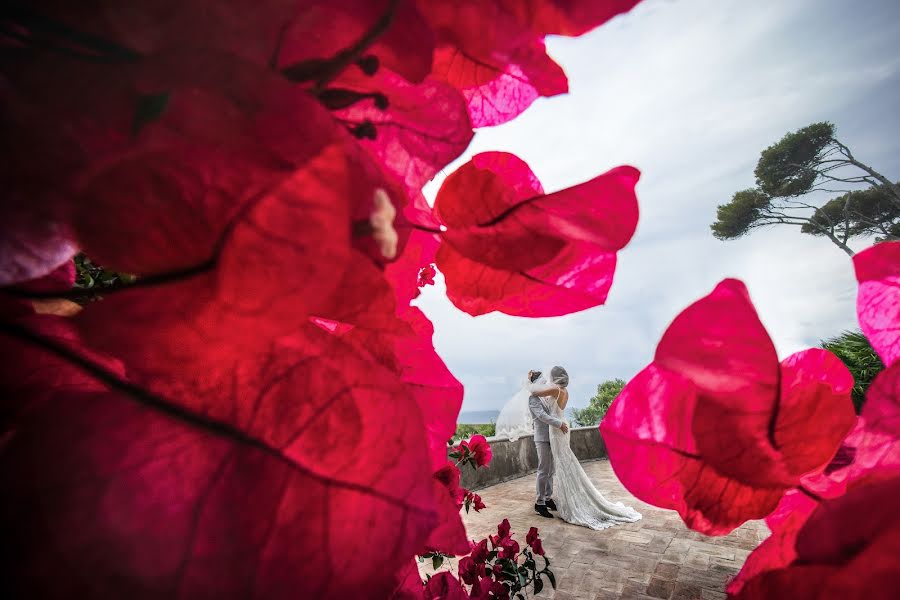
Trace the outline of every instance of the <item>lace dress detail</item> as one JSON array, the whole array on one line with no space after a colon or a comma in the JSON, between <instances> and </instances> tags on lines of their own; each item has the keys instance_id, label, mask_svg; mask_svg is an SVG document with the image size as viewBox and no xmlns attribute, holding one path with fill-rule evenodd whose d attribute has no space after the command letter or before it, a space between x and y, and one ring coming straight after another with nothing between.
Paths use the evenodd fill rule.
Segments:
<instances>
[{"instance_id":1,"label":"lace dress detail","mask_svg":"<svg viewBox=\"0 0 900 600\"><path fill-rule=\"evenodd\" d=\"M618 524L638 521L642 518L641 514L619 502L610 502L597 490L586 474L579 461L570 448L570 435L554 427L550 427L550 443L554 459L555 471L553 486L553 498L558 509L558 515L567 522L597 530L605 529ZM554 400L550 412L560 419L564 418L563 412Z\"/></svg>"}]
</instances>

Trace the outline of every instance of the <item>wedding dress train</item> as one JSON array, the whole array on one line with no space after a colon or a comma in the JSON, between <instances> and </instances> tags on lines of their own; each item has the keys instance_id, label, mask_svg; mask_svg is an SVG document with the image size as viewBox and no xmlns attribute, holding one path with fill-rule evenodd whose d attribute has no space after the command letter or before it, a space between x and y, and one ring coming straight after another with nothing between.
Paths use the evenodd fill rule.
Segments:
<instances>
[{"instance_id":1,"label":"wedding dress train","mask_svg":"<svg viewBox=\"0 0 900 600\"><path fill-rule=\"evenodd\" d=\"M553 486L553 497L560 517L567 522L599 530L623 523L635 522L642 518L641 514L619 502L610 502L597 490L585 472L570 446L570 435L555 427L550 427L550 442L553 455L555 470ZM550 413L561 419L565 419L562 411L553 399Z\"/></svg>"}]
</instances>

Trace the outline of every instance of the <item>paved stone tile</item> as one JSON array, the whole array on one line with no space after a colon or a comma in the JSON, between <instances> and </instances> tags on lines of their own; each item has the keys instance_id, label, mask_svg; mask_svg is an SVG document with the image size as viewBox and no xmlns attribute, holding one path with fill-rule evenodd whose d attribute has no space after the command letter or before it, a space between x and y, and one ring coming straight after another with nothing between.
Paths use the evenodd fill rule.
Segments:
<instances>
[{"instance_id":1,"label":"paved stone tile","mask_svg":"<svg viewBox=\"0 0 900 600\"><path fill-rule=\"evenodd\" d=\"M463 514L469 537L477 541L496 532L496 526L505 517L510 520L512 530L521 545L529 528L538 526L546 553L559 585L555 592L548 584L537 597L558 600L594 599L605 600L625 599L642 600L721 600L725 598L724 587L739 570L747 556L769 532L763 522L749 522L727 536L712 538L687 529L676 513L649 506L631 496L616 479L607 460L583 463L587 474L608 499L632 506L644 515L641 521L598 531L568 524L559 519L545 519L533 513L534 474L478 491L488 508L478 513ZM430 565L419 565L423 574L431 572Z\"/></svg>"},{"instance_id":2,"label":"paved stone tile","mask_svg":"<svg viewBox=\"0 0 900 600\"><path fill-rule=\"evenodd\" d=\"M679 571L679 567L676 565L668 563L659 563L655 568L654 575L659 578L671 580L675 580Z\"/></svg>"},{"instance_id":3,"label":"paved stone tile","mask_svg":"<svg viewBox=\"0 0 900 600\"><path fill-rule=\"evenodd\" d=\"M669 598L673 591L676 582L655 577L652 576L646 590L647 594L653 597L665 599Z\"/></svg>"}]
</instances>

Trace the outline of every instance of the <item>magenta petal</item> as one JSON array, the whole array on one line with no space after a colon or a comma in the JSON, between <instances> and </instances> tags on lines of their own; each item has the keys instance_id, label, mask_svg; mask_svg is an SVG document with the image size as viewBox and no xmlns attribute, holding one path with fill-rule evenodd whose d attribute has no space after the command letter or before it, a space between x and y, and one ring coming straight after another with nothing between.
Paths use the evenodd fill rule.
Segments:
<instances>
[{"instance_id":1,"label":"magenta petal","mask_svg":"<svg viewBox=\"0 0 900 600\"><path fill-rule=\"evenodd\" d=\"M900 516L896 509L896 499L900 493L900 476L887 480L856 485L841 497L823 502L813 513L797 534L796 543L797 559L785 568L766 572L746 582L738 598L744 600L778 598L832 598L846 600L890 599L896 597L897 574L900 570Z\"/></svg>"},{"instance_id":2,"label":"magenta petal","mask_svg":"<svg viewBox=\"0 0 900 600\"><path fill-rule=\"evenodd\" d=\"M780 401L777 410L771 438L781 457L785 476L797 478L805 473L824 466L834 455L845 436L855 424L856 418L851 399L851 391L854 383L853 378L846 366L832 353L821 349L810 349L790 355L781 365Z\"/></svg>"},{"instance_id":3,"label":"magenta petal","mask_svg":"<svg viewBox=\"0 0 900 600\"><path fill-rule=\"evenodd\" d=\"M873 475L885 476L900 472L900 363L893 366L880 373L870 385L860 420L860 424L847 438L846 442L855 448L854 460L843 476L851 481L864 476L869 477Z\"/></svg>"},{"instance_id":4,"label":"magenta petal","mask_svg":"<svg viewBox=\"0 0 900 600\"><path fill-rule=\"evenodd\" d=\"M453 375L434 349L432 341L434 330L432 324L419 309L410 307L403 315L403 319L410 325L413 334L396 338L397 352L400 362L401 377L417 404L422 414L432 467L436 469L446 461L446 441L451 438L456 429L456 423L463 400L463 386Z\"/></svg>"},{"instance_id":5,"label":"magenta petal","mask_svg":"<svg viewBox=\"0 0 900 600\"><path fill-rule=\"evenodd\" d=\"M698 393L715 400L726 402L735 394L750 394L759 397L759 404L769 407L774 403L777 391L779 368L775 348L758 317L743 283L733 279L725 279L711 293L682 311L669 327L658 345L655 358L656 362L687 377L697 386Z\"/></svg>"},{"instance_id":6,"label":"magenta petal","mask_svg":"<svg viewBox=\"0 0 900 600\"><path fill-rule=\"evenodd\" d=\"M452 173L443 183L435 201L434 212L443 224L450 228L483 227L493 223L526 201L544 195L544 190L536 176L527 164L514 154L503 152L484 152L476 155L468 162Z\"/></svg>"},{"instance_id":7,"label":"magenta petal","mask_svg":"<svg viewBox=\"0 0 900 600\"><path fill-rule=\"evenodd\" d=\"M397 309L403 311L418 294L418 278L420 270L424 267L433 263L440 243L436 235L418 230L413 230L410 234L407 243L398 259L386 265L384 271L384 276L393 288L397 302Z\"/></svg>"},{"instance_id":8,"label":"magenta petal","mask_svg":"<svg viewBox=\"0 0 900 600\"><path fill-rule=\"evenodd\" d=\"M602 24L617 15L631 10L641 0L594 0L582 2L573 2L569 0L499 0L505 8L516 15L523 23L529 24L536 33L541 35L554 34L570 36L578 36Z\"/></svg>"},{"instance_id":9,"label":"magenta petal","mask_svg":"<svg viewBox=\"0 0 900 600\"><path fill-rule=\"evenodd\" d=\"M862 330L887 367L900 357L900 242L883 242L853 256L858 283L857 314Z\"/></svg>"},{"instance_id":10,"label":"magenta petal","mask_svg":"<svg viewBox=\"0 0 900 600\"><path fill-rule=\"evenodd\" d=\"M652 364L632 379L613 403L600 427L614 471L627 489L640 499L656 506L677 510L689 527L709 535L726 534L747 520L761 518L773 510L784 492L783 488L757 489L719 474L700 456L692 435L691 427L698 401L694 386L686 379Z\"/></svg>"},{"instance_id":11,"label":"magenta petal","mask_svg":"<svg viewBox=\"0 0 900 600\"><path fill-rule=\"evenodd\" d=\"M900 441L900 365L895 365L886 369L875 378L868 389L866 401L861 415L865 420L868 429L874 431L895 437Z\"/></svg>"},{"instance_id":12,"label":"magenta petal","mask_svg":"<svg viewBox=\"0 0 900 600\"><path fill-rule=\"evenodd\" d=\"M512 315L533 317L556 316L587 309L604 303L615 273L616 253L631 239L637 224L638 207L634 189L640 175L633 167L619 167L582 184L551 194L545 194L535 176L523 161L508 153L485 153L477 155L444 181L435 203L435 212L447 228L435 261L447 281L448 296L457 307L473 315L499 311Z\"/></svg>"},{"instance_id":13,"label":"magenta petal","mask_svg":"<svg viewBox=\"0 0 900 600\"><path fill-rule=\"evenodd\" d=\"M375 127L375 139L363 139L359 143L379 161L388 172L404 183L410 194L418 192L438 171L460 155L469 144L474 134L464 101L457 90L444 82L428 79L421 84L413 85L386 70L373 77L357 74L347 75L340 80L343 87L362 92L379 91L386 99L388 108L379 108L374 101L361 101L345 109L333 112L338 119L351 125L357 125L369 120Z\"/></svg>"},{"instance_id":14,"label":"magenta petal","mask_svg":"<svg viewBox=\"0 0 900 600\"><path fill-rule=\"evenodd\" d=\"M611 253L595 253L584 245L572 244L549 263L523 272L517 272L495 269L467 258L446 244L441 244L436 261L447 282L447 295L456 307L474 316L497 311L514 316L535 317L560 316L602 305L606 300L615 273L616 255Z\"/></svg>"},{"instance_id":15,"label":"magenta petal","mask_svg":"<svg viewBox=\"0 0 900 600\"><path fill-rule=\"evenodd\" d=\"M778 400L779 366L774 346L759 319L742 282L735 280L723 280L711 294L688 307L671 324L657 347L655 362L687 378L695 384L700 399L693 427L698 446L706 459L721 473L749 484L766 486L771 484L771 465L778 461L778 454L769 441L769 428ZM760 469L761 459L770 467Z\"/></svg>"},{"instance_id":16,"label":"magenta petal","mask_svg":"<svg viewBox=\"0 0 900 600\"><path fill-rule=\"evenodd\" d=\"M441 188L436 205L442 218L448 211L448 205L454 204L456 209L442 239L466 257L494 268L515 271L532 269L550 261L570 244L579 244L588 253L615 252L623 248L634 234L638 219L638 205L634 188L641 174L631 166L618 167L587 182L547 195L531 192L528 185L520 190L509 186L510 173L473 170L469 164L450 177Z\"/></svg>"},{"instance_id":17,"label":"magenta petal","mask_svg":"<svg viewBox=\"0 0 900 600\"><path fill-rule=\"evenodd\" d=\"M435 499L434 508L437 512L438 518L438 524L436 528L432 529L424 545L425 549L431 551L439 551L447 554L459 556L467 554L471 551L471 544L468 540L466 530L461 517L460 508L451 497L444 485L435 481Z\"/></svg>"},{"instance_id":18,"label":"magenta petal","mask_svg":"<svg viewBox=\"0 0 900 600\"><path fill-rule=\"evenodd\" d=\"M472 56L466 53L466 49L449 46L439 47L435 53L434 74L459 89L466 100L473 127L488 127L508 122L526 110L537 98L554 96L568 92L568 82L563 69L547 55L543 42L535 40L520 46L505 56Z\"/></svg>"},{"instance_id":19,"label":"magenta petal","mask_svg":"<svg viewBox=\"0 0 900 600\"><path fill-rule=\"evenodd\" d=\"M795 489L785 494L778 506L765 520L772 532L747 558L738 574L728 585L727 590L728 594L737 594L750 579L764 572L786 567L796 558L795 544L798 531L818 505L816 501Z\"/></svg>"},{"instance_id":20,"label":"magenta petal","mask_svg":"<svg viewBox=\"0 0 900 600\"><path fill-rule=\"evenodd\" d=\"M417 561L413 558L404 564L395 576L395 587L389 600L423 600L424 587L422 579L419 574Z\"/></svg>"}]
</instances>

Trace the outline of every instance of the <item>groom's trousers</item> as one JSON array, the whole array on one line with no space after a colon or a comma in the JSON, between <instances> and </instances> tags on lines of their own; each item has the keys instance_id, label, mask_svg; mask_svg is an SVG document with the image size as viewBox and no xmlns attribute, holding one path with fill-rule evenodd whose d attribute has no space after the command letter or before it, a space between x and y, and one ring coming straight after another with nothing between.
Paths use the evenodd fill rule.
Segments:
<instances>
[{"instance_id":1,"label":"groom's trousers","mask_svg":"<svg viewBox=\"0 0 900 600\"><path fill-rule=\"evenodd\" d=\"M536 483L536 504L543 505L547 500L552 498L553 488L554 463L551 449L550 442L540 441L535 442L538 459L538 465Z\"/></svg>"}]
</instances>

